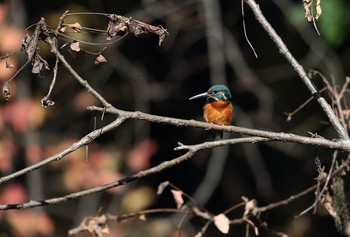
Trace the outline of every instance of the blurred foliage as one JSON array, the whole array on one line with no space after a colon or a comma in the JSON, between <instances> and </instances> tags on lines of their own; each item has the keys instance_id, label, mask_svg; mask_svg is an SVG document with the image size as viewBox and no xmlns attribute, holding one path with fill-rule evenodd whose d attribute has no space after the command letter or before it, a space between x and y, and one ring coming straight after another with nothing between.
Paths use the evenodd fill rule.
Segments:
<instances>
[{"instance_id":1,"label":"blurred foliage","mask_svg":"<svg viewBox=\"0 0 350 237\"><path fill-rule=\"evenodd\" d=\"M322 13L319 18L315 23L320 33L320 37L326 41L330 45L334 47L338 47L343 44L348 42L350 32L349 29L350 24L350 20L348 16L350 12L348 5L345 1L327 1L321 0ZM309 26L314 27L312 22L306 24L305 13L302 4L295 4L293 8L288 10L291 15L290 19L295 23L305 28ZM316 17L316 11L314 7L312 14Z\"/></svg>"},{"instance_id":2,"label":"blurred foliage","mask_svg":"<svg viewBox=\"0 0 350 237\"><path fill-rule=\"evenodd\" d=\"M347 41L350 33L349 26L350 28L350 17L349 19L350 10L346 3L339 1L321 1L321 7L322 5L323 12L317 24L320 30L322 38L323 38L330 44L335 46L339 46L343 43Z\"/></svg>"}]
</instances>

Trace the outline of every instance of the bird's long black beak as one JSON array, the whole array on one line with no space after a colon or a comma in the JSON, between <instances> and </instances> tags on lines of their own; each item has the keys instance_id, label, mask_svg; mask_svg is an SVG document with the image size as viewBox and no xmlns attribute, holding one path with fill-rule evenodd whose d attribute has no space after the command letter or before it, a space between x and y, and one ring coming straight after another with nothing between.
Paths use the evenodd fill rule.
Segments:
<instances>
[{"instance_id":1,"label":"bird's long black beak","mask_svg":"<svg viewBox=\"0 0 350 237\"><path fill-rule=\"evenodd\" d=\"M191 100L199 98L207 97L209 95L206 91L205 93L203 93L190 97L189 100Z\"/></svg>"}]
</instances>

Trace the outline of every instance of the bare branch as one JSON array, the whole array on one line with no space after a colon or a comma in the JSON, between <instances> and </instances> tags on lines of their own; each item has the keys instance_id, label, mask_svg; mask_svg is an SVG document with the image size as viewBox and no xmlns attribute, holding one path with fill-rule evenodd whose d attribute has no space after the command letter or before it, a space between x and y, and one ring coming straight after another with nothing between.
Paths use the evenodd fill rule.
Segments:
<instances>
[{"instance_id":1,"label":"bare branch","mask_svg":"<svg viewBox=\"0 0 350 237\"><path fill-rule=\"evenodd\" d=\"M246 135L267 138L274 141L287 142L292 142L311 145L326 147L332 149L337 149L345 151L350 151L350 142L346 140L331 141L324 138L318 137L307 137L293 134L289 133L277 132L273 132L248 128L233 126L226 126L222 127L221 125L209 124L209 123L192 120L187 120L168 117L149 114L137 111L133 112L120 110L113 107L103 108L95 106L90 106L87 110L105 112L131 119L135 119L158 123L169 124L177 126L200 128L208 130L214 130L235 133L242 135ZM224 142L225 140L220 141Z\"/></svg>"},{"instance_id":2,"label":"bare branch","mask_svg":"<svg viewBox=\"0 0 350 237\"><path fill-rule=\"evenodd\" d=\"M109 124L99 129L94 130L66 149L52 156L33 165L27 167L23 169L10 174L11 175L4 176L0 178L0 184L2 184L6 182L19 176L23 175L40 168L48 164L53 162L58 161L68 154L88 144L95 139L101 135L119 126L119 125L126 119L120 116L115 120Z\"/></svg>"},{"instance_id":3,"label":"bare branch","mask_svg":"<svg viewBox=\"0 0 350 237\"><path fill-rule=\"evenodd\" d=\"M271 38L275 43L281 54L285 56L285 57L290 63L298 74L312 95L318 102L325 113L341 139L349 139L348 135L346 131L337 118L332 109L325 99L321 96L319 92L310 79L307 75L304 69L294 57L290 52L280 37L266 19L260 9L258 4L253 0L244 0L249 6L252 10L256 18Z\"/></svg>"},{"instance_id":4,"label":"bare branch","mask_svg":"<svg viewBox=\"0 0 350 237\"><path fill-rule=\"evenodd\" d=\"M288 198L275 203L272 203L262 207L259 207L257 208L259 212L265 212L272 209L287 205L292 202L316 190L319 184L319 183L323 183L327 181L326 180L325 178L318 183L299 193L293 195ZM348 157L338 168L331 173L330 178L334 177L339 174L345 170L347 170L350 163L350 157Z\"/></svg>"}]
</instances>

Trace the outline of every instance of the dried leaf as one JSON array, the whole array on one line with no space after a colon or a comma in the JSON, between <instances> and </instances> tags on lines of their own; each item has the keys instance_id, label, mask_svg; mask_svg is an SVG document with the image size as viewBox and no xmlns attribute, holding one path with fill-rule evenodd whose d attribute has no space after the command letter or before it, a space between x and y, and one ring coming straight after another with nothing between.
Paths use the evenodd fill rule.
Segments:
<instances>
[{"instance_id":1,"label":"dried leaf","mask_svg":"<svg viewBox=\"0 0 350 237\"><path fill-rule=\"evenodd\" d=\"M197 237L202 237L202 233L200 232L199 232L194 236Z\"/></svg>"},{"instance_id":2,"label":"dried leaf","mask_svg":"<svg viewBox=\"0 0 350 237\"><path fill-rule=\"evenodd\" d=\"M182 206L184 202L183 198L182 196L183 192L178 190L171 190L172 193L178 209L180 209Z\"/></svg>"},{"instance_id":3,"label":"dried leaf","mask_svg":"<svg viewBox=\"0 0 350 237\"><path fill-rule=\"evenodd\" d=\"M350 110L348 109L346 110L344 110L342 111L344 116L345 116L346 119L349 119L350 114Z\"/></svg>"},{"instance_id":4,"label":"dried leaf","mask_svg":"<svg viewBox=\"0 0 350 237\"><path fill-rule=\"evenodd\" d=\"M8 61L6 61L6 68L11 69L15 68L14 67L14 65Z\"/></svg>"},{"instance_id":5,"label":"dried leaf","mask_svg":"<svg viewBox=\"0 0 350 237\"><path fill-rule=\"evenodd\" d=\"M101 232L104 234L109 235L110 233L110 232L109 228L106 224L104 228L102 228Z\"/></svg>"},{"instance_id":6,"label":"dried leaf","mask_svg":"<svg viewBox=\"0 0 350 237\"><path fill-rule=\"evenodd\" d=\"M64 33L66 31L66 27L64 26L62 26L59 30L59 32Z\"/></svg>"},{"instance_id":7,"label":"dried leaf","mask_svg":"<svg viewBox=\"0 0 350 237\"><path fill-rule=\"evenodd\" d=\"M139 219L143 221L147 221L146 216L145 214L141 214L139 217Z\"/></svg>"},{"instance_id":8,"label":"dried leaf","mask_svg":"<svg viewBox=\"0 0 350 237\"><path fill-rule=\"evenodd\" d=\"M254 225L254 231L256 236L259 236L259 232L258 228ZM286 237L288 237L287 235Z\"/></svg>"},{"instance_id":9,"label":"dried leaf","mask_svg":"<svg viewBox=\"0 0 350 237\"><path fill-rule=\"evenodd\" d=\"M250 200L245 203L245 207L244 216L247 216L256 206L256 202L253 198L252 200Z\"/></svg>"},{"instance_id":10,"label":"dried leaf","mask_svg":"<svg viewBox=\"0 0 350 237\"><path fill-rule=\"evenodd\" d=\"M49 71L50 70L49 65L46 60L45 60L36 52L32 58L32 70L31 72L36 75L38 75L43 74L45 70Z\"/></svg>"},{"instance_id":11,"label":"dried leaf","mask_svg":"<svg viewBox=\"0 0 350 237\"><path fill-rule=\"evenodd\" d=\"M124 17L113 14L112 14L110 15L109 16L109 21L107 29L107 40L111 40L112 38L118 34L120 35L124 35L128 29L127 25L123 20Z\"/></svg>"},{"instance_id":12,"label":"dried leaf","mask_svg":"<svg viewBox=\"0 0 350 237\"><path fill-rule=\"evenodd\" d=\"M102 63L108 62L107 61L103 55L101 54L99 54L96 58L94 63L96 64L94 65L100 65Z\"/></svg>"},{"instance_id":13,"label":"dried leaf","mask_svg":"<svg viewBox=\"0 0 350 237\"><path fill-rule=\"evenodd\" d=\"M337 215L337 214L334 208L334 202L332 197L327 191L327 194L326 195L322 197L320 201L323 206L324 206L327 211L332 217L336 217Z\"/></svg>"},{"instance_id":14,"label":"dried leaf","mask_svg":"<svg viewBox=\"0 0 350 237\"><path fill-rule=\"evenodd\" d=\"M76 52L79 52L80 50L79 42L77 41L75 41L70 44L70 49Z\"/></svg>"},{"instance_id":15,"label":"dried leaf","mask_svg":"<svg viewBox=\"0 0 350 237\"><path fill-rule=\"evenodd\" d=\"M165 182L160 183L158 187L157 194L158 195L162 194L165 188L169 185L169 181L165 181Z\"/></svg>"},{"instance_id":16,"label":"dried leaf","mask_svg":"<svg viewBox=\"0 0 350 237\"><path fill-rule=\"evenodd\" d=\"M41 106L45 108L50 107L48 106L52 106L56 103L55 102L50 100L46 98L43 98L41 101Z\"/></svg>"},{"instance_id":17,"label":"dried leaf","mask_svg":"<svg viewBox=\"0 0 350 237\"><path fill-rule=\"evenodd\" d=\"M81 25L77 22L73 24L69 24L69 28L70 26L75 32L80 33L81 31Z\"/></svg>"},{"instance_id":18,"label":"dried leaf","mask_svg":"<svg viewBox=\"0 0 350 237\"><path fill-rule=\"evenodd\" d=\"M228 218L223 214L218 214L220 215L214 216L214 223L219 230L221 232L225 234L227 234L229 232L230 222Z\"/></svg>"},{"instance_id":19,"label":"dried leaf","mask_svg":"<svg viewBox=\"0 0 350 237\"><path fill-rule=\"evenodd\" d=\"M166 29L165 29L161 26L154 26L135 20L126 17L120 16L113 14L108 15L109 21L107 29L107 40L109 40L113 37L117 35L125 35L125 33L132 33L136 36L143 34L151 33L156 34L159 36L159 46L164 41L165 37L168 33Z\"/></svg>"},{"instance_id":20,"label":"dried leaf","mask_svg":"<svg viewBox=\"0 0 350 237\"><path fill-rule=\"evenodd\" d=\"M5 82L3 86L2 92L3 96L6 100L9 100L11 96L11 94L10 87L8 82Z\"/></svg>"}]
</instances>

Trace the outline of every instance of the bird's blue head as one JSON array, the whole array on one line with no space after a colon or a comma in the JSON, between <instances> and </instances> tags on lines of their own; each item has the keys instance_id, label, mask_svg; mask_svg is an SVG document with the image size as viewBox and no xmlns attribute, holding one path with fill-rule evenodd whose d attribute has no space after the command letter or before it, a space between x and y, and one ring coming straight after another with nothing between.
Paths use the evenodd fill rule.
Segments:
<instances>
[{"instance_id":1,"label":"bird's blue head","mask_svg":"<svg viewBox=\"0 0 350 237\"><path fill-rule=\"evenodd\" d=\"M216 101L223 100L231 102L232 97L230 91L227 86L223 85L215 85L211 87L210 87L208 91L207 92L196 95L190 98L189 99L189 100L205 97L207 98L207 101Z\"/></svg>"},{"instance_id":2,"label":"bird's blue head","mask_svg":"<svg viewBox=\"0 0 350 237\"><path fill-rule=\"evenodd\" d=\"M210 87L208 91L207 92L208 100L226 100L231 101L232 97L232 96L229 89L224 85L215 85L211 87Z\"/></svg>"}]
</instances>

